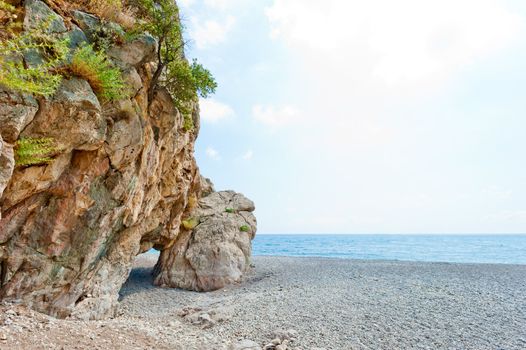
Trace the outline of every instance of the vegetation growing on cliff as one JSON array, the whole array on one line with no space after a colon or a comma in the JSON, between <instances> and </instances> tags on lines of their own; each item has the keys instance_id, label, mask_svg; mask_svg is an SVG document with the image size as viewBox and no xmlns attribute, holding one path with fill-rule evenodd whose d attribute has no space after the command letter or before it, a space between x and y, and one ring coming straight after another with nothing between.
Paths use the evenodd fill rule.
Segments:
<instances>
[{"instance_id":1,"label":"vegetation growing on cliff","mask_svg":"<svg viewBox=\"0 0 526 350\"><path fill-rule=\"evenodd\" d=\"M14 90L37 95L50 96L56 91L62 79L58 69L64 62L69 51L67 39L59 39L46 32L51 22L45 21L33 29L20 33L21 27L18 11L11 5L0 0L0 16L3 26L0 38L0 84ZM34 58L30 64L24 64L23 56L30 56Z\"/></svg>"},{"instance_id":2,"label":"vegetation growing on cliff","mask_svg":"<svg viewBox=\"0 0 526 350\"><path fill-rule=\"evenodd\" d=\"M0 43L0 83L11 89L36 95L49 96L53 95L63 79L64 68L66 68L66 58L69 53L68 40L58 40L40 31L36 32L31 31ZM74 52L69 68L72 73L87 80L97 95L107 102L127 97L125 87L120 70L112 66L105 54L101 51L96 52L91 46L86 45L79 48ZM40 64L26 66L19 55L38 53L43 59Z\"/></svg>"},{"instance_id":3,"label":"vegetation growing on cliff","mask_svg":"<svg viewBox=\"0 0 526 350\"><path fill-rule=\"evenodd\" d=\"M148 96L151 102L158 84L164 86L171 94L176 105L185 118L185 129L189 130L193 128L192 113L192 103L197 101L198 96L205 97L215 92L217 84L211 73L195 60L191 64L184 58L184 50L186 43L183 38L183 27L179 19L179 10L174 0L136 0L140 10L140 14L144 19L137 30L147 31L156 37L159 45L157 55L158 60L156 70L153 76Z\"/></svg>"},{"instance_id":4,"label":"vegetation growing on cliff","mask_svg":"<svg viewBox=\"0 0 526 350\"><path fill-rule=\"evenodd\" d=\"M93 46L82 46L71 54L68 39L59 39L46 30L49 24L45 22L37 28L22 32L22 25L16 8L4 1L0 0L0 21L4 27L0 31L0 84L18 91L44 96L52 96L62 81L63 76L69 72L86 79L100 98L106 102L127 97L119 69L111 65L104 52L108 45L99 45L98 50ZM217 84L210 71L195 60L188 62L184 56L184 50L186 43L183 38L183 26L179 19L179 10L174 0L131 0L127 1L115 0L73 0L62 3L63 7L52 2L44 1L66 18L68 11L74 8L86 9L105 19L115 21L136 33L148 31L158 40L157 65L153 75L147 97L151 103L157 86L164 86L171 95L176 106L184 118L184 128L188 131L194 128L193 116L194 108L199 96L206 97L215 92ZM141 20L137 21L131 16L132 11ZM67 56L72 56L71 62L66 64ZM29 56L38 59L27 62Z\"/></svg>"},{"instance_id":5,"label":"vegetation growing on cliff","mask_svg":"<svg viewBox=\"0 0 526 350\"><path fill-rule=\"evenodd\" d=\"M56 151L55 140L52 138L20 138L15 145L15 160L17 166L26 166L46 164L52 161L51 155Z\"/></svg>"},{"instance_id":6,"label":"vegetation growing on cliff","mask_svg":"<svg viewBox=\"0 0 526 350\"><path fill-rule=\"evenodd\" d=\"M4 1L0 0L0 39L7 37L16 30L18 30L21 28L22 24L20 20L20 12L12 5Z\"/></svg>"},{"instance_id":7,"label":"vegetation growing on cliff","mask_svg":"<svg viewBox=\"0 0 526 350\"><path fill-rule=\"evenodd\" d=\"M102 51L96 52L91 45L84 45L76 50L73 56L70 68L74 74L88 81L95 93L104 100L109 101L117 100L127 97L126 91L121 72L118 68L112 66L106 56Z\"/></svg>"},{"instance_id":8,"label":"vegetation growing on cliff","mask_svg":"<svg viewBox=\"0 0 526 350\"><path fill-rule=\"evenodd\" d=\"M182 226L187 230L191 230L195 228L199 223L198 219L194 218L189 218L185 220L182 220Z\"/></svg>"},{"instance_id":9,"label":"vegetation growing on cliff","mask_svg":"<svg viewBox=\"0 0 526 350\"><path fill-rule=\"evenodd\" d=\"M127 5L127 1L117 0L71 0L75 8L90 12L105 20L115 22L122 26L123 28L132 30L135 25L135 20L133 10Z\"/></svg>"},{"instance_id":10,"label":"vegetation growing on cliff","mask_svg":"<svg viewBox=\"0 0 526 350\"><path fill-rule=\"evenodd\" d=\"M21 32L22 27L15 7L0 0L0 20L4 26L0 40L0 84L14 90L36 95L47 96L53 95L59 86L68 67L70 72L87 80L97 95L104 101L111 101L126 97L125 88L120 70L112 65L102 50L95 51L92 46L86 45L79 47L73 54L69 65L66 58L71 54L68 39L60 39L50 34L48 30L52 19L48 19L35 28Z\"/></svg>"}]
</instances>

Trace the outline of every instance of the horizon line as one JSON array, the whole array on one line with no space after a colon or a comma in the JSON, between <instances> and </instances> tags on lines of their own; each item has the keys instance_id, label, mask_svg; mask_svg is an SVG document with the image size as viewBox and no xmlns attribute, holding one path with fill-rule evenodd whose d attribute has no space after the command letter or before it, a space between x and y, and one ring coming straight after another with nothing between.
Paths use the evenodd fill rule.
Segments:
<instances>
[{"instance_id":1,"label":"horizon line","mask_svg":"<svg viewBox=\"0 0 526 350\"><path fill-rule=\"evenodd\" d=\"M526 232L520 233L511 233L507 232L497 233L478 233L474 232L470 233L380 233L382 232L374 233L297 233L299 232L293 233L271 233L265 232L267 233L256 233L256 237L258 235L458 235L517 235L526 235Z\"/></svg>"}]
</instances>

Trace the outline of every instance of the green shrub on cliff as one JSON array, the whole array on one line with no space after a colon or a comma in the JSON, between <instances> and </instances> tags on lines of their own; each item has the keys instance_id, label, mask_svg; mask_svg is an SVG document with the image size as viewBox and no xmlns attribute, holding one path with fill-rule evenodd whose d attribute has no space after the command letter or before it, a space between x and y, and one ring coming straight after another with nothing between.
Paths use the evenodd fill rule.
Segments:
<instances>
[{"instance_id":1,"label":"green shrub on cliff","mask_svg":"<svg viewBox=\"0 0 526 350\"><path fill-rule=\"evenodd\" d=\"M56 151L55 140L52 138L21 138L16 142L14 150L15 150L15 161L17 166L27 166L45 164L52 161L51 155Z\"/></svg>"},{"instance_id":2,"label":"green shrub on cliff","mask_svg":"<svg viewBox=\"0 0 526 350\"><path fill-rule=\"evenodd\" d=\"M0 39L8 37L16 31L20 30L23 25L21 18L22 11L9 3L4 1L0 0Z\"/></svg>"},{"instance_id":3,"label":"green shrub on cliff","mask_svg":"<svg viewBox=\"0 0 526 350\"><path fill-rule=\"evenodd\" d=\"M91 45L85 45L75 50L70 67L72 73L88 81L95 93L104 100L109 101L117 100L127 97L125 85L122 76L121 71L117 68L112 66L105 53L101 51L96 52Z\"/></svg>"},{"instance_id":4,"label":"green shrub on cliff","mask_svg":"<svg viewBox=\"0 0 526 350\"><path fill-rule=\"evenodd\" d=\"M59 86L68 67L66 63L70 51L68 39L59 39L48 33L48 29L51 24L52 19L48 19L36 28L21 32L20 23L13 19L18 18L14 7L0 0L0 22L5 25L2 29L3 34L0 38L0 84L10 89L42 96L52 96ZM125 86L120 70L112 65L103 51L95 51L92 46L85 45L79 48L74 52L69 65L70 72L87 80L95 92L102 100L111 101L127 97Z\"/></svg>"},{"instance_id":5,"label":"green shrub on cliff","mask_svg":"<svg viewBox=\"0 0 526 350\"><path fill-rule=\"evenodd\" d=\"M191 230L195 228L199 223L199 221L195 218L189 218L185 220L182 220L182 226L187 230Z\"/></svg>"},{"instance_id":6,"label":"green shrub on cliff","mask_svg":"<svg viewBox=\"0 0 526 350\"><path fill-rule=\"evenodd\" d=\"M202 97L207 97L215 92L217 84L210 72L195 60L190 65L186 59L180 59L169 64L166 69L166 76L161 80L161 84L166 87L172 96L177 107L183 115L185 123L184 126L186 131L193 130L192 107L193 103L198 101L198 95Z\"/></svg>"},{"instance_id":7,"label":"green shrub on cliff","mask_svg":"<svg viewBox=\"0 0 526 350\"><path fill-rule=\"evenodd\" d=\"M118 0L68 0L68 3L73 4L73 8L80 9L86 12L92 13L104 20L111 21L117 23L127 30L129 29L133 29L135 22L134 14L126 4L130 1Z\"/></svg>"},{"instance_id":8,"label":"green shrub on cliff","mask_svg":"<svg viewBox=\"0 0 526 350\"><path fill-rule=\"evenodd\" d=\"M0 22L1 26L0 28L4 31L4 35L16 28L20 28L22 23L19 19L19 14L16 8L12 5L4 1L0 0Z\"/></svg>"},{"instance_id":9,"label":"green shrub on cliff","mask_svg":"<svg viewBox=\"0 0 526 350\"><path fill-rule=\"evenodd\" d=\"M15 11L15 7L14 6L10 4L0 0L0 12L13 12Z\"/></svg>"},{"instance_id":10,"label":"green shrub on cliff","mask_svg":"<svg viewBox=\"0 0 526 350\"><path fill-rule=\"evenodd\" d=\"M48 34L45 30L49 27L49 22L44 22L38 27L22 33L13 33L3 40L0 40L0 83L6 87L15 90L36 95L49 96L53 94L59 86L62 79L59 69L63 65L69 50L67 39L58 39ZM28 55L35 58L31 64L24 64L22 57ZM18 26L14 24L10 30Z\"/></svg>"},{"instance_id":11,"label":"green shrub on cliff","mask_svg":"<svg viewBox=\"0 0 526 350\"><path fill-rule=\"evenodd\" d=\"M159 44L157 56L158 60L156 70L153 76L148 96L150 103L153 98L155 90L158 84L164 86L170 93L177 107L185 118L185 130L193 129L192 110L193 103L198 101L198 96L205 97L215 92L217 84L211 73L195 60L191 64L184 58L184 50L186 43L183 38L183 27L179 19L179 10L174 0L135 0L143 20L137 29L139 31L147 31L157 38Z\"/></svg>"}]
</instances>

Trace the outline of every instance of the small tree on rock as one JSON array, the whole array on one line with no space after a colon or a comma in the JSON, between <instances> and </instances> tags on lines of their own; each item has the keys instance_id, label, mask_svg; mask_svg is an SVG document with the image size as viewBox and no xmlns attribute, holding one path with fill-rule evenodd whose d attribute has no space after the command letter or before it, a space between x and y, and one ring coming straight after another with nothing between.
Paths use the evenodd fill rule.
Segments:
<instances>
[{"instance_id":1,"label":"small tree on rock","mask_svg":"<svg viewBox=\"0 0 526 350\"><path fill-rule=\"evenodd\" d=\"M183 27L179 18L179 10L174 0L136 0L140 13L144 20L139 26L139 30L148 32L158 39L157 66L153 76L148 94L149 102L153 100L154 92L158 85L164 86L171 94L177 107L185 117L185 128L189 129L186 122L191 116L191 103L196 100L197 96L206 97L214 92L218 85L211 73L195 60L191 64L184 58L184 50L186 43L183 38Z\"/></svg>"}]
</instances>

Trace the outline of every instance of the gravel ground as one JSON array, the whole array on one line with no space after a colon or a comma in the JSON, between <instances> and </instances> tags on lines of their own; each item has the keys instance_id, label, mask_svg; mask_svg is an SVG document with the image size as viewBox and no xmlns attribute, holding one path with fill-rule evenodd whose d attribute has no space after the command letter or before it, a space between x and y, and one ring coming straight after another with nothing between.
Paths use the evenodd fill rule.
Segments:
<instances>
[{"instance_id":1,"label":"gravel ground","mask_svg":"<svg viewBox=\"0 0 526 350\"><path fill-rule=\"evenodd\" d=\"M42 333L37 329L28 331L23 327L22 316L12 316L11 325L0 326L0 344L0 348L82 348L89 344L90 348L145 349L228 349L231 343L241 339L251 339L263 346L275 337L276 331L293 329L293 340L287 347L294 350L331 349L454 349L493 350L526 349L526 265L495 265L346 260L315 258L253 257L255 269L242 284L209 293L196 293L151 286L151 270L156 256L142 254L122 292L121 308L117 317L107 321L89 322L53 320L51 326L44 325L46 343L42 343ZM79 336L72 342L63 342L68 331Z\"/></svg>"}]
</instances>

